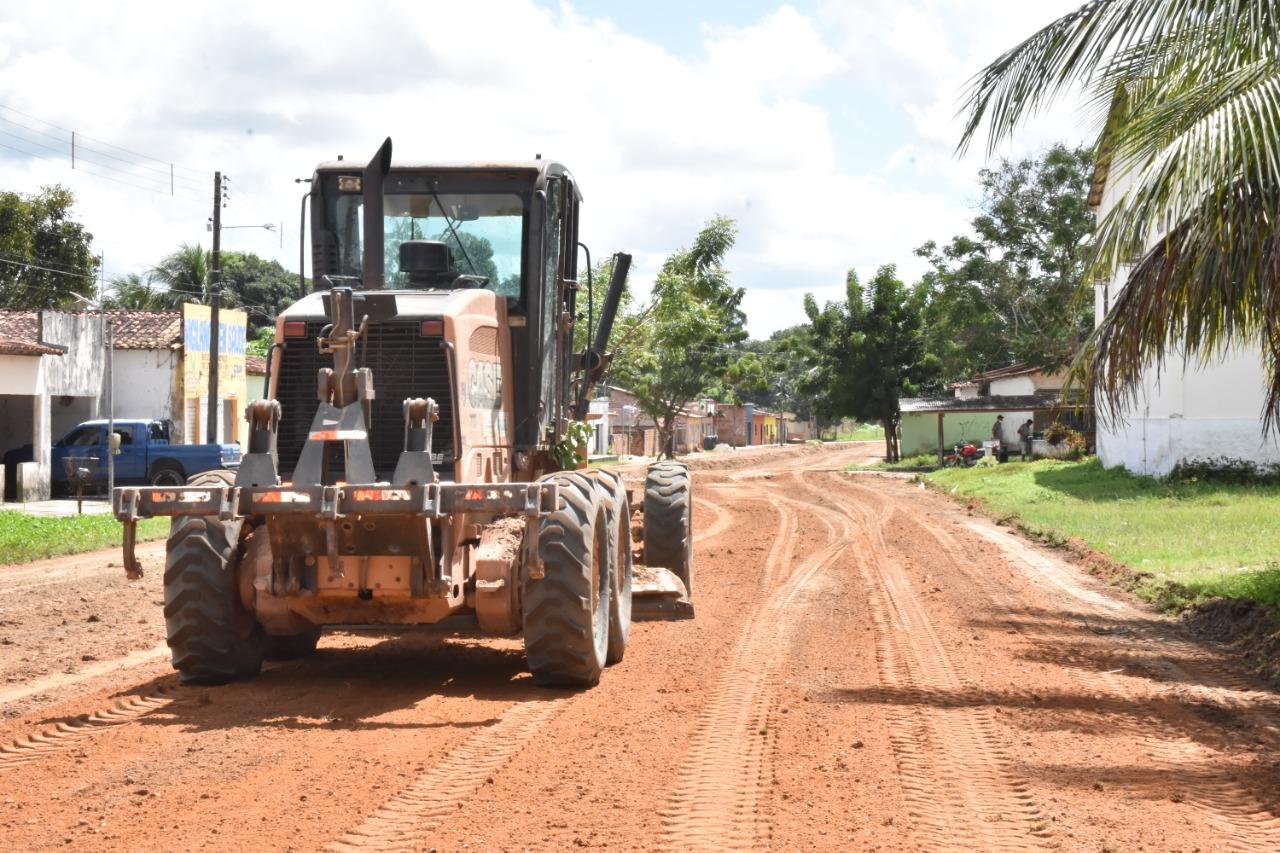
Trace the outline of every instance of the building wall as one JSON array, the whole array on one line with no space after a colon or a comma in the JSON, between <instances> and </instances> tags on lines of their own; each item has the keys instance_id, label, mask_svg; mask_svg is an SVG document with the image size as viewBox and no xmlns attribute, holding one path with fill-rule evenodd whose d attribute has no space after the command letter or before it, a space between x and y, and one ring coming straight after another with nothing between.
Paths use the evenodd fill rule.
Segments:
<instances>
[{"instance_id":1,"label":"building wall","mask_svg":"<svg viewBox=\"0 0 1280 853\"><path fill-rule=\"evenodd\" d=\"M116 418L165 419L175 421L175 427L180 427L182 412L175 410L176 373L181 363L180 353L174 350L117 350L114 354L114 408ZM174 440L181 441L180 428Z\"/></svg>"},{"instance_id":2,"label":"building wall","mask_svg":"<svg viewBox=\"0 0 1280 853\"><path fill-rule=\"evenodd\" d=\"M747 424L747 407L738 405L721 405L717 407L715 424L717 437L719 442L734 447L739 447L748 445Z\"/></svg>"},{"instance_id":3,"label":"building wall","mask_svg":"<svg viewBox=\"0 0 1280 853\"><path fill-rule=\"evenodd\" d=\"M78 314L44 311L41 315L41 338L44 343L66 347L66 352L61 355L41 356L45 392L54 395L98 398L102 390L104 373L104 337L101 315Z\"/></svg>"},{"instance_id":4,"label":"building wall","mask_svg":"<svg viewBox=\"0 0 1280 853\"><path fill-rule=\"evenodd\" d=\"M1016 448L1018 439L1017 432L1018 425L1033 416L1028 412L983 412L948 413L943 415L944 449L962 441L971 441L979 446L991 437L993 424L998 414L1004 414L1004 442L1012 448ZM937 412L923 412L918 413L903 413L901 417L900 434L901 453L905 456L937 452Z\"/></svg>"},{"instance_id":5,"label":"building wall","mask_svg":"<svg viewBox=\"0 0 1280 853\"><path fill-rule=\"evenodd\" d=\"M1003 396L1033 395L1037 390L1036 383L1036 375L1030 374L991 380L989 394L994 397Z\"/></svg>"},{"instance_id":6,"label":"building wall","mask_svg":"<svg viewBox=\"0 0 1280 853\"><path fill-rule=\"evenodd\" d=\"M33 395L41 391L41 361L43 357L10 355L0 355L0 395Z\"/></svg>"}]
</instances>

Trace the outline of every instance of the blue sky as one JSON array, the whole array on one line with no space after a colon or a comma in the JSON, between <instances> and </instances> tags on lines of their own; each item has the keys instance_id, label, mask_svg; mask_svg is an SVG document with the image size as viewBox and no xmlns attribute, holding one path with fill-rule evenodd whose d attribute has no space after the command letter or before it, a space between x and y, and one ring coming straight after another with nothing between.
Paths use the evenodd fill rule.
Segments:
<instances>
[{"instance_id":1,"label":"blue sky","mask_svg":"<svg viewBox=\"0 0 1280 853\"><path fill-rule=\"evenodd\" d=\"M72 186L110 274L145 270L181 241L207 243L205 185L215 167L233 175L227 222L284 222L284 236L250 228L228 233L224 244L297 263L298 178L338 152L362 159L388 133L406 159L553 156L571 165L586 193L582 233L597 256L621 248L636 255L634 286L642 295L664 255L691 239L705 219L720 212L739 221L739 242L729 260L755 336L801 321L803 293L838 299L847 268L869 273L882 263L897 263L908 280L921 272L913 247L960 232L972 214L982 150L957 160L955 112L963 82L1003 50L1076 4L1065 0L891 0L709 3L498 0L465 3L385 0L354 15L325 15L301 0L264 4L231 0L216 7L141 1L120 9L101 3L7 4L0 21L0 105L28 114L1 111L0 186L25 192L54 181ZM999 153L1018 157L1059 139L1080 143L1093 135L1066 104L1031 125ZM115 181L68 167L63 128L158 158L105 160ZM119 182L162 189L164 163L176 161L179 192L172 197Z\"/></svg>"}]
</instances>

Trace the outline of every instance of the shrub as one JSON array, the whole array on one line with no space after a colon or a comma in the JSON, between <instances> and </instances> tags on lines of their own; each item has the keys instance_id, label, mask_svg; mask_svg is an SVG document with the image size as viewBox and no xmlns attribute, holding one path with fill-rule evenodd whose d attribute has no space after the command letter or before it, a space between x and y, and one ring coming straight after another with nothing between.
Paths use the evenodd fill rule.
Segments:
<instances>
[{"instance_id":1,"label":"shrub","mask_svg":"<svg viewBox=\"0 0 1280 853\"><path fill-rule=\"evenodd\" d=\"M1243 485L1280 483L1280 466L1272 464L1259 464L1246 459L1223 457L1188 459L1180 462L1168 475L1168 479L1176 481L1191 482L1202 481Z\"/></svg>"},{"instance_id":2,"label":"shrub","mask_svg":"<svg viewBox=\"0 0 1280 853\"><path fill-rule=\"evenodd\" d=\"M1066 425L1059 421L1056 421L1044 431L1044 438L1050 444L1055 446L1059 445L1064 441L1069 440L1072 435L1079 435L1076 432Z\"/></svg>"}]
</instances>

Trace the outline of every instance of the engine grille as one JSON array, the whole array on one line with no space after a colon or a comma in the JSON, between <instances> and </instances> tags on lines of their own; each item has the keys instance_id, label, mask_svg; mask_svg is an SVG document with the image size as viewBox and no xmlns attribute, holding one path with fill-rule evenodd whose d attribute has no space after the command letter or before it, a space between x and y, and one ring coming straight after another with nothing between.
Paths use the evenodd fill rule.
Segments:
<instances>
[{"instance_id":1,"label":"engine grille","mask_svg":"<svg viewBox=\"0 0 1280 853\"><path fill-rule=\"evenodd\" d=\"M439 338L423 338L419 333L419 320L408 324L371 324L367 337L358 345L356 365L372 368L375 397L372 407L371 450L376 471L382 479L390 479L404 444L402 401L409 397L432 397L439 406L439 419L433 428L432 443L436 469L443 479L453 478L453 398L447 356ZM281 476L291 478L316 411L316 376L320 367L333 367L332 356L319 354L314 343L325 322L308 322L306 340L294 340L280 352L277 397L283 410L278 432L278 451Z\"/></svg>"}]
</instances>

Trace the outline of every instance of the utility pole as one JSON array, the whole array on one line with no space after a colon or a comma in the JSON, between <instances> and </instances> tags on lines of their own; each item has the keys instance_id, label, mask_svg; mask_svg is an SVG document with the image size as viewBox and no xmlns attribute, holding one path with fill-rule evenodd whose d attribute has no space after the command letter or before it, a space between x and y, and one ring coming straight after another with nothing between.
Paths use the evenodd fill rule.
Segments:
<instances>
[{"instance_id":1,"label":"utility pole","mask_svg":"<svg viewBox=\"0 0 1280 853\"><path fill-rule=\"evenodd\" d=\"M212 228L211 268L209 274L209 291L211 311L209 350L209 376L206 430L206 443L216 444L218 432L218 388L219 330L219 295L221 279L220 259L221 212L223 201L223 184L221 172L217 171L214 177L214 202Z\"/></svg>"},{"instance_id":2,"label":"utility pole","mask_svg":"<svg viewBox=\"0 0 1280 853\"><path fill-rule=\"evenodd\" d=\"M108 501L113 498L115 483L115 465L114 460L115 450L113 446L114 426L114 374L113 369L114 347L114 334L113 325L104 308L102 316L106 331L107 406L108 420L107 466L108 476Z\"/></svg>"}]
</instances>

